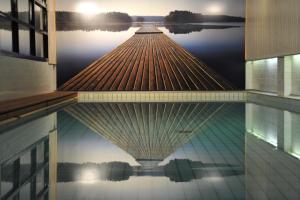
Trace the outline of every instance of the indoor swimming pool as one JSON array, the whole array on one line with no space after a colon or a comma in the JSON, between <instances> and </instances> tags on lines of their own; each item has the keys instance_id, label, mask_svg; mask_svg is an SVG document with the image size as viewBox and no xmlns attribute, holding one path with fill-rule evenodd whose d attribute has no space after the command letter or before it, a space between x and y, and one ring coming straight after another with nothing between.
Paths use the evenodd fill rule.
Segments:
<instances>
[{"instance_id":1,"label":"indoor swimming pool","mask_svg":"<svg viewBox=\"0 0 300 200\"><path fill-rule=\"evenodd\" d=\"M300 199L300 123L300 114L252 103L202 103L75 103L57 111L34 118L15 127L3 130L0 136L0 155L1 199L55 199L64 200L89 199L134 200L155 199L160 200L207 199L268 200Z\"/></svg>"}]
</instances>

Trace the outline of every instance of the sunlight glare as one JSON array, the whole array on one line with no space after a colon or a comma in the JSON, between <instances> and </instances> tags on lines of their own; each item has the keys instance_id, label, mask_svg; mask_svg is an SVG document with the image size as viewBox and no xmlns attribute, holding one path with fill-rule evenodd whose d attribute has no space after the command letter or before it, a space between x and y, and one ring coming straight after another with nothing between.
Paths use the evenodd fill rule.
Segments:
<instances>
[{"instance_id":1,"label":"sunlight glare","mask_svg":"<svg viewBox=\"0 0 300 200\"><path fill-rule=\"evenodd\" d=\"M93 183L96 181L99 175L97 171L98 170L92 169L85 169L82 174L81 177L81 182L84 183L88 184Z\"/></svg>"},{"instance_id":2,"label":"sunlight glare","mask_svg":"<svg viewBox=\"0 0 300 200\"><path fill-rule=\"evenodd\" d=\"M210 5L207 9L208 13L211 14L221 14L223 10L223 7L221 5L217 4L212 4L214 5Z\"/></svg>"},{"instance_id":3,"label":"sunlight glare","mask_svg":"<svg viewBox=\"0 0 300 200\"><path fill-rule=\"evenodd\" d=\"M88 15L95 15L101 12L103 12L103 10L99 10L101 9L94 3L88 2L82 2L78 4L76 8L76 11L83 14Z\"/></svg>"}]
</instances>

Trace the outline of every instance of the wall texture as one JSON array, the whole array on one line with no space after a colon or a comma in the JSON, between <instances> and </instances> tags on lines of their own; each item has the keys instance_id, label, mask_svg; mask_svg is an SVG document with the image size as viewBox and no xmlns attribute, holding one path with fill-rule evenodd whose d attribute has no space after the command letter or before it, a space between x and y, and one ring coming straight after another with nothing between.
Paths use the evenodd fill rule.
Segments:
<instances>
[{"instance_id":1,"label":"wall texture","mask_svg":"<svg viewBox=\"0 0 300 200\"><path fill-rule=\"evenodd\" d=\"M300 55L295 55L297 56L290 56L292 72L291 78L292 76L292 88L291 86L292 92L291 90L292 95L300 95Z\"/></svg>"},{"instance_id":2,"label":"wall texture","mask_svg":"<svg viewBox=\"0 0 300 200\"><path fill-rule=\"evenodd\" d=\"M37 94L53 92L56 88L56 71L54 66L50 65L46 62L41 62L30 60L22 59L0 55L0 101L18 98Z\"/></svg>"},{"instance_id":3,"label":"wall texture","mask_svg":"<svg viewBox=\"0 0 300 200\"><path fill-rule=\"evenodd\" d=\"M245 54L246 60L253 60L276 57L287 55L298 54L300 51L300 14L299 10L300 6L300 0L247 0L246 3L246 49Z\"/></svg>"},{"instance_id":4,"label":"wall texture","mask_svg":"<svg viewBox=\"0 0 300 200\"><path fill-rule=\"evenodd\" d=\"M278 89L278 76L277 72L278 68L278 60L276 59L267 59L269 60L248 61L247 64L247 69L246 88L249 90L256 90L260 91L273 93L277 93Z\"/></svg>"}]
</instances>

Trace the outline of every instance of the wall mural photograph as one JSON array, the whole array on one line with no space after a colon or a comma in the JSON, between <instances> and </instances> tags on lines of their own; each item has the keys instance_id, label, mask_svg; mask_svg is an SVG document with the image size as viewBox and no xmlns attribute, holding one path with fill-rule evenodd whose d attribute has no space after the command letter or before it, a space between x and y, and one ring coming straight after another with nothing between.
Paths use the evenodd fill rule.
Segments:
<instances>
[{"instance_id":1,"label":"wall mural photograph","mask_svg":"<svg viewBox=\"0 0 300 200\"><path fill-rule=\"evenodd\" d=\"M222 77L220 81L226 80L228 84L220 83L223 87L212 87L211 89L227 88L244 89L245 85L244 71L244 1L227 0L211 1L190 0L186 1L177 0L173 1L139 1L135 0L123 1L77 1L71 2L62 0L57 3L57 30L58 52L58 85L61 86L96 60L113 50L135 35L139 28L147 26L157 27L162 33L194 56L201 62L211 69L209 73L215 74L211 70ZM161 57L170 57L169 63L161 64L155 62L156 57L155 52L151 56L149 51L153 51L149 47L146 51L146 58L142 57L139 69L134 70L127 76L125 71L130 69L122 70L123 66L116 67L111 64L112 71L110 79L115 79L120 76L128 80L121 83L114 83L120 87L113 87L108 84L102 87L92 88L81 87L82 90L128 90L132 87L121 87L130 81L131 76L142 76L141 82L147 82L147 87L143 85L131 88L135 90L201 90L207 87L201 85L201 80L198 75L193 76L197 69L186 72L182 69L174 69L179 61L172 57L172 52L163 51ZM127 61L134 67L135 61ZM140 43L143 39L139 39L134 43ZM203 83L209 88L210 83ZM215 81L206 78L210 82ZM151 83L156 82L160 81L163 83Z\"/></svg>"},{"instance_id":2,"label":"wall mural photograph","mask_svg":"<svg viewBox=\"0 0 300 200\"><path fill-rule=\"evenodd\" d=\"M0 200L300 200L300 82L300 0L0 0Z\"/></svg>"}]
</instances>

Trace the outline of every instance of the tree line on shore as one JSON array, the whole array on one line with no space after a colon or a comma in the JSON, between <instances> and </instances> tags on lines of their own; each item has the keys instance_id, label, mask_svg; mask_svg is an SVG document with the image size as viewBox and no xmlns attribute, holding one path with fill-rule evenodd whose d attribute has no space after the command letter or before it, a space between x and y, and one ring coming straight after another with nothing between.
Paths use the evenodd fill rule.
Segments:
<instances>
[{"instance_id":1,"label":"tree line on shore","mask_svg":"<svg viewBox=\"0 0 300 200\"><path fill-rule=\"evenodd\" d=\"M74 12L58 11L56 14L57 23L60 24L70 23L77 24L84 24L89 23L90 25L97 24L108 24L121 23L144 22L150 22L153 18L153 16L149 17L145 16L131 16L126 13L118 12L113 12L103 13L92 16L87 17L83 14ZM241 17L230 16L224 15L204 15L200 13L193 13L189 11L182 11L176 10L171 12L167 16L163 17L156 16L155 15L156 19L160 19L160 22L171 23L193 23L214 22L243 22L246 20Z\"/></svg>"}]
</instances>

